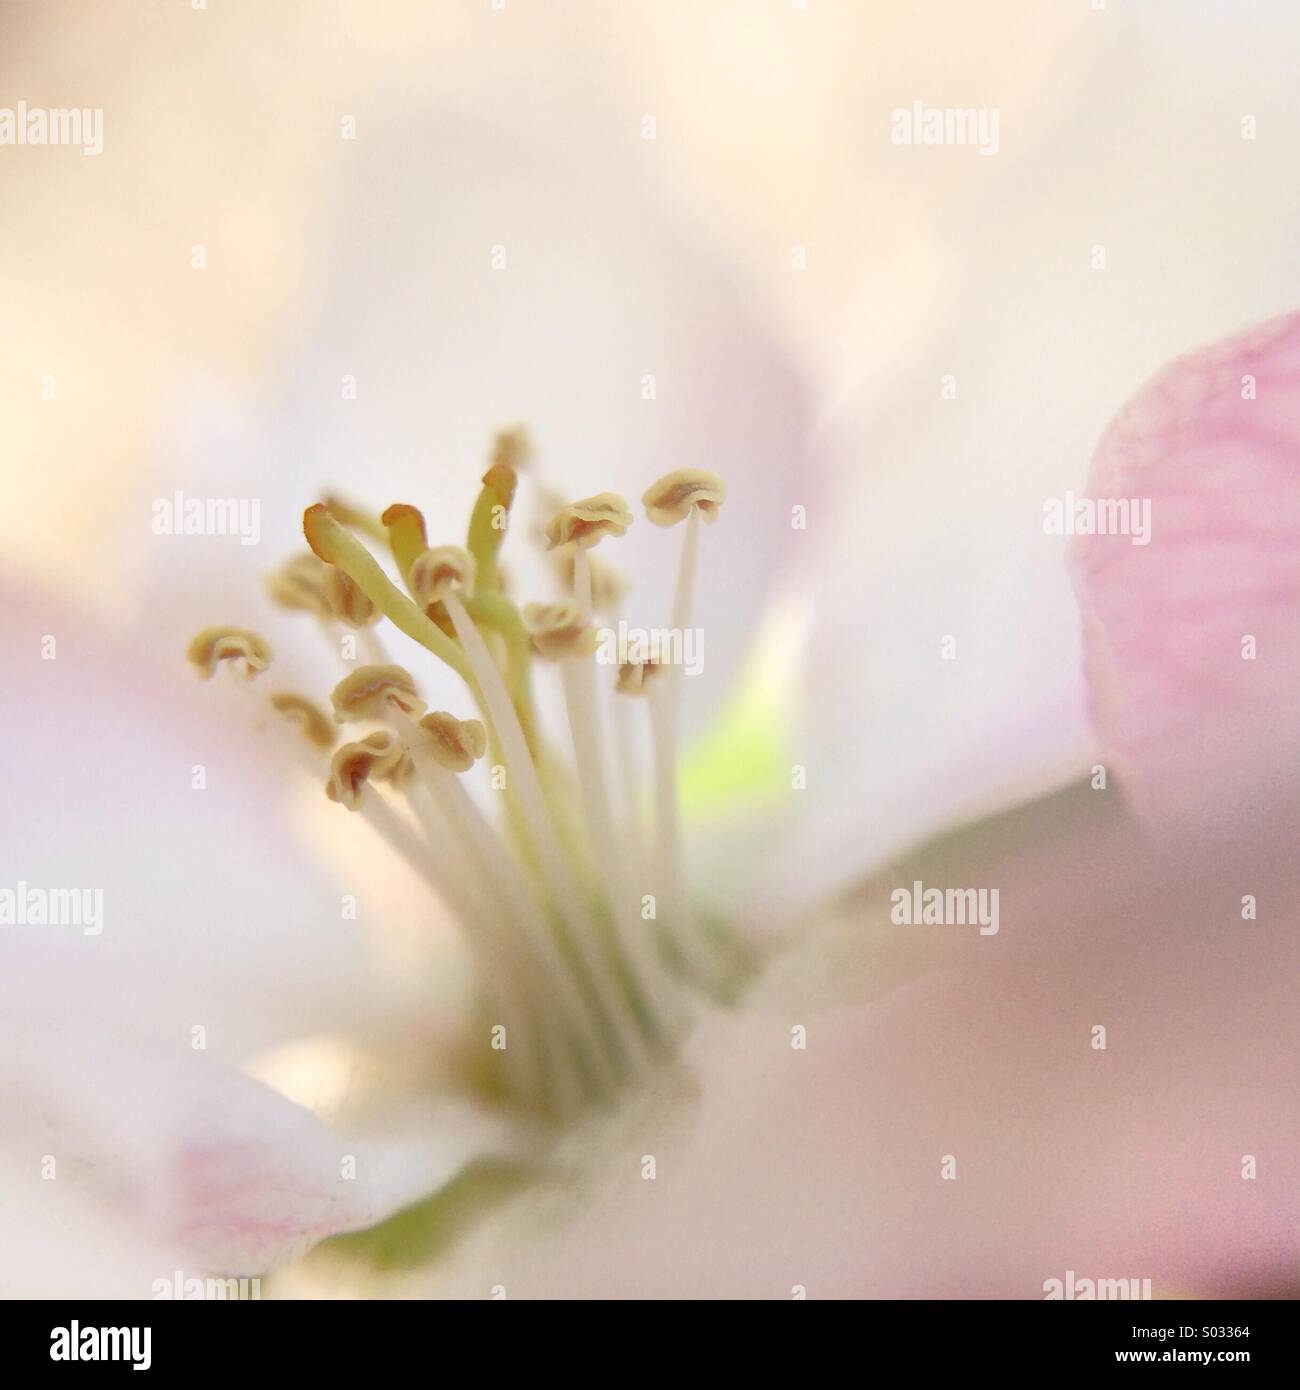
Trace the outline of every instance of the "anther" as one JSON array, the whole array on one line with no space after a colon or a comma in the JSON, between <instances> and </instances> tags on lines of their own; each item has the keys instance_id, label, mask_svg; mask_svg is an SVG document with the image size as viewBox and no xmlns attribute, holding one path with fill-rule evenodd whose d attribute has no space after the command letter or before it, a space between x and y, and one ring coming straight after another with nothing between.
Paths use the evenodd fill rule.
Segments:
<instances>
[{"instance_id":1,"label":"anther","mask_svg":"<svg viewBox=\"0 0 1300 1390\"><path fill-rule=\"evenodd\" d=\"M323 617L331 617L331 606L326 591L326 581L330 566L310 552L304 551L290 557L278 568L265 576L265 585L272 600L280 606L288 609L307 611Z\"/></svg>"},{"instance_id":2,"label":"anther","mask_svg":"<svg viewBox=\"0 0 1300 1390\"><path fill-rule=\"evenodd\" d=\"M445 769L458 773L467 772L486 750L487 743L485 726L478 720L462 721L444 710L428 713L419 722L419 727L429 735L426 748L430 755Z\"/></svg>"},{"instance_id":3,"label":"anther","mask_svg":"<svg viewBox=\"0 0 1300 1390\"><path fill-rule=\"evenodd\" d=\"M530 434L524 425L518 424L510 428L499 431L494 437L491 461L493 466L503 466L515 471L527 465L533 457L534 447Z\"/></svg>"},{"instance_id":4,"label":"anther","mask_svg":"<svg viewBox=\"0 0 1300 1390\"><path fill-rule=\"evenodd\" d=\"M595 630L586 621L585 616L573 600L561 600L553 603L528 603L523 610L523 618L536 650L549 661L571 657L586 658L594 652L597 642Z\"/></svg>"},{"instance_id":5,"label":"anther","mask_svg":"<svg viewBox=\"0 0 1300 1390\"><path fill-rule=\"evenodd\" d=\"M648 519L658 526L671 526L687 517L692 510L697 510L706 522L714 522L718 509L725 498L725 484L717 474L704 469L682 468L666 474L649 487L641 497Z\"/></svg>"},{"instance_id":6,"label":"anther","mask_svg":"<svg viewBox=\"0 0 1300 1390\"><path fill-rule=\"evenodd\" d=\"M362 788L369 780L402 779L409 771L410 763L398 738L385 731L377 731L360 740L342 745L332 757L329 777L325 789L330 800L340 803L350 810L359 809Z\"/></svg>"},{"instance_id":7,"label":"anther","mask_svg":"<svg viewBox=\"0 0 1300 1390\"><path fill-rule=\"evenodd\" d=\"M594 546L606 535L618 537L624 535L633 518L624 499L613 493L602 493L567 505L560 509L546 526L545 535L550 549L572 542L583 548Z\"/></svg>"},{"instance_id":8,"label":"anther","mask_svg":"<svg viewBox=\"0 0 1300 1390\"><path fill-rule=\"evenodd\" d=\"M394 706L416 719L423 714L426 707L418 695L412 677L403 668L393 665L372 665L358 668L338 683L331 695L335 720L340 723L356 720L385 718Z\"/></svg>"},{"instance_id":9,"label":"anther","mask_svg":"<svg viewBox=\"0 0 1300 1390\"><path fill-rule=\"evenodd\" d=\"M376 622L380 614L376 607L357 585L340 569L334 566L326 566L324 590L330 614L353 628L361 628Z\"/></svg>"},{"instance_id":10,"label":"anther","mask_svg":"<svg viewBox=\"0 0 1300 1390\"><path fill-rule=\"evenodd\" d=\"M203 678L211 678L221 660L242 661L245 676L250 679L269 665L272 651L262 638L248 630L231 626L214 626L202 630L190 642L186 654L189 661L194 664Z\"/></svg>"},{"instance_id":11,"label":"anther","mask_svg":"<svg viewBox=\"0 0 1300 1390\"><path fill-rule=\"evenodd\" d=\"M410 590L417 601L426 608L429 604L445 598L448 593L461 589L472 590L475 574L475 562L470 553L462 548L454 546L438 546L423 551L412 563L409 576Z\"/></svg>"},{"instance_id":12,"label":"anther","mask_svg":"<svg viewBox=\"0 0 1300 1390\"><path fill-rule=\"evenodd\" d=\"M334 743L335 733L333 725L315 703L303 696L290 692L277 692L270 697L271 706L285 716L292 723L298 726L304 737L312 744L323 749L329 749Z\"/></svg>"},{"instance_id":13,"label":"anther","mask_svg":"<svg viewBox=\"0 0 1300 1390\"><path fill-rule=\"evenodd\" d=\"M450 640L416 603L395 586L365 547L334 518L323 503L306 508L303 517L304 534L315 555L345 571L384 615L402 631L433 653L463 677L469 679L469 668L458 645Z\"/></svg>"}]
</instances>

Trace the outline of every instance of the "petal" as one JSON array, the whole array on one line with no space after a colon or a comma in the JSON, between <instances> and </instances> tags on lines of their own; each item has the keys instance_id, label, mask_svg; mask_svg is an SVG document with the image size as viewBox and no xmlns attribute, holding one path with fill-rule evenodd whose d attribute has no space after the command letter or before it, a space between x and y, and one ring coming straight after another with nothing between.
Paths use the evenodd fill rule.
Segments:
<instances>
[{"instance_id":1,"label":"petal","mask_svg":"<svg viewBox=\"0 0 1300 1390\"><path fill-rule=\"evenodd\" d=\"M234 1063L285 1038L332 1028L376 1037L436 1026L451 1034L464 1002L463 951L438 920L425 888L301 775L226 682L199 683L184 667L180 646L143 631L130 644L107 640L97 624L32 584L20 593L0 582L0 643L15 656L8 679L0 684L0 721L7 730L4 797L0 804L0 840L6 848L4 886L100 890L103 928L11 926L0 927L0 1016L100 1021L111 1030L152 1031L163 1042L187 1044L190 1027L203 1024L215 1055ZM357 900L357 921L345 920L339 898L346 892ZM53 660L41 659L43 635L55 640ZM191 784L196 764L207 773L204 790Z\"/></svg>"},{"instance_id":2,"label":"petal","mask_svg":"<svg viewBox=\"0 0 1300 1390\"><path fill-rule=\"evenodd\" d=\"M507 1140L503 1125L461 1103L439 1113L432 1105L349 1140L271 1089L196 1053L68 1029L46 1034L31 1027L6 1030L0 1089L9 1117L5 1147L34 1166L45 1153L56 1157L60 1190L73 1201L91 1197L102 1212L178 1251L199 1271L255 1275L292 1258L328 1235L366 1227L445 1184L466 1162L487 1151L501 1151Z\"/></svg>"},{"instance_id":3,"label":"petal","mask_svg":"<svg viewBox=\"0 0 1300 1390\"><path fill-rule=\"evenodd\" d=\"M31 1154L0 1156L0 1237L4 1254L0 1262L0 1297L7 1299L78 1298L140 1299L151 1296L154 1281L185 1269L189 1253L179 1244L161 1241L138 1225L120 1222L90 1193L63 1181L41 1178L44 1152L33 1163Z\"/></svg>"},{"instance_id":4,"label":"petal","mask_svg":"<svg viewBox=\"0 0 1300 1390\"><path fill-rule=\"evenodd\" d=\"M1045 1280L1066 1275L1150 1278L1154 1292L1256 1296L1294 1284L1296 1155L1294 972L1300 964L1295 866L1276 860L1262 873L1235 857L1144 843L1116 798L1081 787L964 831L910 856L855 905L831 935L815 930L790 958L790 977L772 976L737 1013L710 1019L697 1041L694 1105L617 1117L602 1136L585 1136L595 1174L582 1190L531 1194L504 1212L446 1266L401 1291L482 1298L497 1283L512 1297L789 1298L797 1284L814 1297L1043 1298ZM978 925L894 925L889 894L917 877L928 885L998 887L999 932L980 936ZM831 961L868 996L881 952L892 943L940 955L944 968L863 1004L847 989L813 1002L805 976ZM1243 924L1236 884L1247 870L1268 911ZM806 1027L806 1048L791 1047L793 1026ZM654 1181L643 1178L643 1155L656 1157ZM1093 1046L1096 1024L1107 1028L1105 1051ZM943 1178L944 1155L955 1157L955 1179Z\"/></svg>"},{"instance_id":5,"label":"petal","mask_svg":"<svg viewBox=\"0 0 1300 1390\"><path fill-rule=\"evenodd\" d=\"M1125 499L1150 508L1150 544L1131 534L1079 535L1073 549L1074 582L1084 617L1091 717L1140 810L1163 821L1190 815L1218 822L1246 814L1262 790L1300 781L1300 522L1300 314L1291 314L1176 361L1139 392L1108 429L1095 455L1087 488L1090 499Z\"/></svg>"}]
</instances>

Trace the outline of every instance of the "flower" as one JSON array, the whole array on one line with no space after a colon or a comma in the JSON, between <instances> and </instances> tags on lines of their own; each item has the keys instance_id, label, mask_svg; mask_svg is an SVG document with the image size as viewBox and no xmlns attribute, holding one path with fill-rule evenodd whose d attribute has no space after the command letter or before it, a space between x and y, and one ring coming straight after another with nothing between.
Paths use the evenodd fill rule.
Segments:
<instances>
[{"instance_id":1,"label":"flower","mask_svg":"<svg viewBox=\"0 0 1300 1390\"><path fill-rule=\"evenodd\" d=\"M266 748L179 683L171 657L211 602L252 623L249 573L136 539L152 493L175 486L261 497L282 528L323 472L370 493L424 496L440 518L473 501L479 431L504 408L536 420L570 498L601 485L635 494L663 466L721 466L733 493L700 558L712 640L703 677L686 683L685 733L713 714L720 736L679 770L688 809L712 823L685 843L694 900L748 927L809 928L809 948L783 957L797 976L837 973L840 1003L918 972L933 952L923 933L861 951L862 915L839 939L820 931L842 890L939 831L1056 785L1096 756L1079 697L1074 615L1055 543L1024 541L1043 494L1074 484L1097 427L1140 374L1173 352L1271 310L1289 283L1284 126L1286 20L1232 33L1265 137L1248 146L1213 95L1224 79L1218 30L1163 15L1058 17L1007 45L1008 25L935 13L939 27L832 4L737 25L668 6L635 36L597 7L579 28L601 80L573 87L531 79L572 56L573 27L545 15L424 15L368 3L361 55L345 18L256 10L203 44L118 15L46 42L58 7L40 7L2 61L131 72L132 100L103 72L110 144L146 158L24 163L5 288L30 328L10 340L14 476L3 517L6 645L21 655L57 638L58 663L22 662L0 691L9 729L55 732L9 742L5 846L30 883L103 883L110 925L96 938L3 930L5 1017L33 1044L2 1082L14 1104L6 1170L8 1278L75 1288L70 1238L94 1231L98 1258L81 1289L133 1289L157 1261L270 1259L433 1186L469 1153L514 1143L473 1112L439 1126L433 1100L464 1080L462 1029L474 985L439 919L410 920L420 878L307 781L286 783ZM778 978L751 987L723 1068L708 1070L711 1018L691 1034L710 1096L694 1196L661 1225L680 1251L688 1226L734 1245L764 1202L786 1237L880 1287L981 1288L980 1249L1058 1252L1081 1233L1115 1251L1104 1186L1139 1139L1094 1092L1066 1184L1036 1162L1028 1233L1005 1170L988 1168L962 1223L936 1226L933 1193L847 1161L842 1187L789 1141L802 1132L831 1155L909 1120L936 1132L974 1096L995 1116L1031 1110L1042 1146L1056 1143L1044 1092L1063 1072L970 1043L985 1013L1031 1027L1081 985L1160 996L1166 950L1215 1041L1217 1064L1152 1066L1192 1131L1218 1106L1213 1148L1290 1114L1239 1058L1253 1046L1231 994L1257 989L1261 1029L1275 1017L1276 994L1185 926L1214 909L1216 877L1165 847L1124 902L1164 927L1136 960L1113 904L1086 891L1114 869L1120 844L1054 801L1033 814L1058 836L1045 849L1014 819L982 856L1064 933L1028 974L955 972L866 1010L838 1009L840 1048L804 1053L806 1110L792 1104L756 1008ZM467 1136L440 1160L412 1153L416 1184L388 1183L372 1151L346 1213L309 1200L287 1225L234 1188L193 1227L185 1157L230 1140L229 1170L311 1196L314 1158L344 1142L237 1075L255 1069L323 1112L361 1094L389 1112L380 1134L399 1136L394 1090L414 1097L432 1137ZM1231 1206L1196 1153L1175 1173L1154 1149L1144 1176L1124 1168L1135 1249L1209 1287L1258 1282L1277 1245L1276 1163ZM1000 159L922 166L885 144L889 106L935 87L967 88L972 74L997 88L1006 137ZM1102 730L1158 804L1168 783L1140 760L1150 724L1098 694ZM274 122L248 60L250 44L310 55ZM315 587L320 561L291 576L369 645L376 630L355 586ZM1247 842L1221 815L1199 817L1222 878L1251 877ZM1217 1217L1168 1249L1150 1234L1180 1186ZM664 563L644 524L619 543L641 597ZM191 133L234 82L250 95L198 158ZM1242 807L1286 805L1281 766L1264 800L1227 757L1222 784ZM106 255L79 258L58 229L83 226L90 189ZM414 672L421 698L448 705L463 687L431 668ZM1218 1007L1178 944L1188 939L1229 988ZM276 631L274 671L312 669L306 646ZM1167 689L1124 642L1114 679ZM659 143L639 144L631 93L659 108ZM288 691L281 712L323 740L319 709ZM764 1171L727 1150L735 1135L766 1136ZM499 1225L517 1266L538 1258L516 1239L518 1206ZM962 657L936 673L935 640L956 628ZM359 110L362 144L334 141L341 110ZM511 274L490 279L485 252L506 236ZM59 404L21 387L47 361ZM771 1287L790 1260L750 1261L756 1286ZM250 1250L186 1234L244 1227ZM594 604L613 595L597 551L589 566ZM784 749L771 737L789 697L798 724ZM1106 276L1083 272L1095 238L1112 257ZM52 1147L65 1158L52 1185L34 1177ZM810 796L787 791L791 762L805 766ZM107 1183L77 1193L76 1158ZM1283 745L1279 737L1248 750L1258 769ZM1149 1100L1128 1052L1132 1109ZM201 278L189 258L198 235L212 254ZM359 921L340 917L342 889L357 892ZM157 1092L132 1139L135 1096ZM939 405L934 383L952 373L959 393ZM893 1159L924 1168L922 1139ZM1147 1053L1169 1041L1149 1012ZM1103 918L1102 955L1079 944ZM713 681L746 673L725 704ZM115 323L111 352L86 323ZM1113 611L1120 585L1085 597ZM782 1050L792 1008L778 992Z\"/></svg>"}]
</instances>

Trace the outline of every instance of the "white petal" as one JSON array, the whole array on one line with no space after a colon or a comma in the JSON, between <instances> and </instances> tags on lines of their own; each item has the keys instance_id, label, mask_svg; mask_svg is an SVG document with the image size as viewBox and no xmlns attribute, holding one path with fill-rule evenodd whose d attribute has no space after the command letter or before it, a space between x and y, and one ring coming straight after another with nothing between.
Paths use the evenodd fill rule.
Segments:
<instances>
[{"instance_id":1,"label":"white petal","mask_svg":"<svg viewBox=\"0 0 1300 1390\"><path fill-rule=\"evenodd\" d=\"M327 1236L368 1226L445 1184L468 1160L506 1145L505 1127L461 1104L406 1114L360 1137L346 1140L304 1110L265 1086L196 1053L134 1043L96 1031L44 1033L32 1027L5 1030L0 1090L9 1119L4 1147L20 1161L35 1166L40 1155L52 1154L58 1164L58 1191L77 1201L89 1196L112 1217L158 1242L181 1250L197 1270L251 1276L290 1259Z\"/></svg>"}]
</instances>

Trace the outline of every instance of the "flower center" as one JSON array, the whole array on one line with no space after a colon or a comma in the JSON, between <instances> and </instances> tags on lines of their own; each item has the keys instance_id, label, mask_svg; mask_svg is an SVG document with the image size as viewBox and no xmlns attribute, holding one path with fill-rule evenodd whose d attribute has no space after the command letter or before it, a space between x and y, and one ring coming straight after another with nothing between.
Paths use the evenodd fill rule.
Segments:
<instances>
[{"instance_id":1,"label":"flower center","mask_svg":"<svg viewBox=\"0 0 1300 1390\"><path fill-rule=\"evenodd\" d=\"M392 504L379 518L334 499L307 508L302 525L311 551L294 556L268 582L278 605L313 615L333 638L340 624L355 629L366 661L337 684L331 695L334 722L301 694L279 691L269 699L296 759L321 778L331 799L365 819L417 870L455 919L476 958L492 1024L485 1042L499 1076L496 1088L513 1103L562 1119L602 1101L674 1054L690 1022L694 998L730 986L740 959L696 920L683 877L677 782L678 711L683 671L680 659L656 651L613 668L600 663L594 613L616 616L623 587L590 552L599 542L622 535L634 519L623 498L606 492L557 508L543 532L566 597L517 608L504 587L498 561L529 446L521 431L500 434L462 546L429 544L423 515L409 503ZM719 477L703 470L678 470L655 482L641 499L656 526L684 525L671 615L679 655L690 618L701 517L713 522L726 493ZM409 671L389 660L376 627L385 620L458 674L472 710L429 712ZM255 632L229 627L202 630L188 656L206 677L223 663L250 680L272 664L271 648ZM539 661L559 681L567 729L542 729L532 690ZM645 817L633 750L639 709L646 710L651 758L650 815ZM370 726L335 749L334 724ZM382 544L394 578L366 542Z\"/></svg>"}]
</instances>

